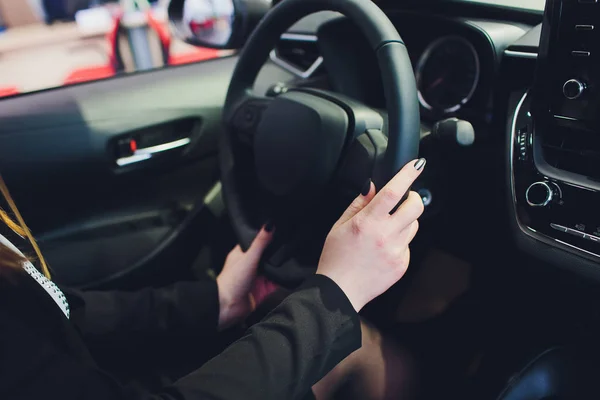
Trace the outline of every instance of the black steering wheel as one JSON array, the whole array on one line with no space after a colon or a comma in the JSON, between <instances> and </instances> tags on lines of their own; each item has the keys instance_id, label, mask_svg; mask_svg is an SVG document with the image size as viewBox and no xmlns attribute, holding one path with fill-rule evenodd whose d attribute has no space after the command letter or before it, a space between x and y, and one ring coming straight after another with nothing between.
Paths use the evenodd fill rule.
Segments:
<instances>
[{"instance_id":1,"label":"black steering wheel","mask_svg":"<svg viewBox=\"0 0 600 400\"><path fill-rule=\"evenodd\" d=\"M231 80L224 109L226 132L222 137L220 161L224 199L230 215L234 231L243 249L247 249L266 219L274 219L277 237L264 258L263 272L270 280L288 287L295 286L315 271L322 243L331 225L351 199L356 196L368 178L372 178L379 189L406 163L418 156L420 121L416 84L411 62L405 45L391 21L373 2L364 0L285 0L273 8L264 18L249 38L241 53ZM259 97L251 91L257 75L282 34L295 22L312 13L325 10L336 11L351 19L365 34L378 62L384 84L387 110L387 124L381 113L336 93L312 89L295 89L273 98Z\"/></svg>"}]
</instances>

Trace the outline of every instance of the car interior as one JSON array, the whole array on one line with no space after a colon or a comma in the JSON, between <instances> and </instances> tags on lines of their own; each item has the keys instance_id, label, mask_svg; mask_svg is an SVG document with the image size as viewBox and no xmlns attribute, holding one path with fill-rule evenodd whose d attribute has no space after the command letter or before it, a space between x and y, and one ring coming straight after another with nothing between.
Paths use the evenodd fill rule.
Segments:
<instances>
[{"instance_id":1,"label":"car interior","mask_svg":"<svg viewBox=\"0 0 600 400\"><path fill-rule=\"evenodd\" d=\"M411 352L419 367L420 399L598 399L600 312L600 219L593 216L600 197L600 130L599 60L596 24L600 24L600 5L597 0L497 1L439 0L377 0L342 0L268 1L234 0L226 39L215 36L212 22L190 30L183 0L171 0L169 7L172 31L191 44L236 51L227 56L4 97L0 102L0 171L60 284L81 289L134 289L167 285L178 280L212 279L236 242L247 248L261 225L271 219L278 232L260 267L265 277L290 290L315 271L326 233L370 177L379 189L404 163L419 157L427 158L427 167L412 189L420 194L426 206L415 241L411 245L411 266L403 279L363 311L364 317Z\"/></svg>"}]
</instances>

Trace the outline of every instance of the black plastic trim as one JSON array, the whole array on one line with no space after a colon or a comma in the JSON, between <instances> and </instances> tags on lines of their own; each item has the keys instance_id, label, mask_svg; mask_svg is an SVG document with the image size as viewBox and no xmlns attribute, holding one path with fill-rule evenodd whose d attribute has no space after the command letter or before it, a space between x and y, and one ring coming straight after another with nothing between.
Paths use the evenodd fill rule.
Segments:
<instances>
[{"instance_id":1,"label":"black plastic trim","mask_svg":"<svg viewBox=\"0 0 600 400\"><path fill-rule=\"evenodd\" d=\"M587 251L575 247L535 231L525 225L519 220L516 208L516 200L513 171L514 141L519 113L528 93L526 92L514 93L509 104L509 117L507 123L506 151L507 156L506 173L507 171L506 181L509 185L508 196L510 214L509 223L518 248L533 256L559 268L572 271L585 277L600 281L600 257Z\"/></svg>"}]
</instances>

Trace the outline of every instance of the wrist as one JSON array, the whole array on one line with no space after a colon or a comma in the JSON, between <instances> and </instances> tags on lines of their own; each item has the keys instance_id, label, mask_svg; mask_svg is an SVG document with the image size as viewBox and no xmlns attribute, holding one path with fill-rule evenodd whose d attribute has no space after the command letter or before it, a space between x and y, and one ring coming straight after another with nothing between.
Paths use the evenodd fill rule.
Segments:
<instances>
[{"instance_id":1,"label":"wrist","mask_svg":"<svg viewBox=\"0 0 600 400\"><path fill-rule=\"evenodd\" d=\"M252 310L249 294L241 295L236 295L237 291L234 283L233 285L225 279L218 276L216 280L217 282L219 305L219 330L224 330L240 322L248 316Z\"/></svg>"},{"instance_id":2,"label":"wrist","mask_svg":"<svg viewBox=\"0 0 600 400\"><path fill-rule=\"evenodd\" d=\"M231 317L232 301L230 297L226 295L227 291L225 288L226 286L218 276L216 280L217 284L219 307L218 326L220 330L228 327L231 323Z\"/></svg>"},{"instance_id":3,"label":"wrist","mask_svg":"<svg viewBox=\"0 0 600 400\"><path fill-rule=\"evenodd\" d=\"M317 274L325 276L335 283L340 289L346 297L354 309L358 313L367 304L358 293L353 289L354 285L344 279L343 276L336 276L336 274L332 274L324 272L318 271L317 270Z\"/></svg>"}]
</instances>

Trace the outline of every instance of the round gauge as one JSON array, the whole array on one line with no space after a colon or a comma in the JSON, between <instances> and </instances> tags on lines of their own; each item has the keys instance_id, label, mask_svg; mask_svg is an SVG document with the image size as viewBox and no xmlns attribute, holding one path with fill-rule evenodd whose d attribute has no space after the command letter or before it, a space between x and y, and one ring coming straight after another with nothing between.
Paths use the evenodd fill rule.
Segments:
<instances>
[{"instance_id":1,"label":"round gauge","mask_svg":"<svg viewBox=\"0 0 600 400\"><path fill-rule=\"evenodd\" d=\"M454 36L447 36L433 42L425 49L418 62L416 69L416 77L419 101L423 107L429 110L441 113L450 113L458 110L471 99L478 85L480 73L480 64L478 55L473 45L462 37Z\"/></svg>"}]
</instances>

